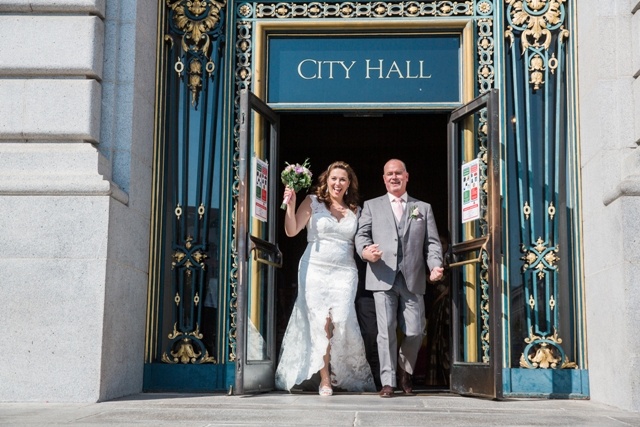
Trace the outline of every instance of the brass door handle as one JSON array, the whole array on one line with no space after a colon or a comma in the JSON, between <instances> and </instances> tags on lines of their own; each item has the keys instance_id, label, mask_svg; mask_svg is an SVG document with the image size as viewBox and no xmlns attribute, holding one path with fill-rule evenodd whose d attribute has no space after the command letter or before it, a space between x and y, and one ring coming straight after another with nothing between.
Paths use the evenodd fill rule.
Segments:
<instances>
[{"instance_id":1,"label":"brass door handle","mask_svg":"<svg viewBox=\"0 0 640 427\"><path fill-rule=\"evenodd\" d=\"M452 263L448 264L449 268L458 267L465 265L471 264L478 263L482 261L482 251L487 252L487 245L489 240L488 236L483 244L478 248L479 252L479 254L477 258ZM471 252L470 250L467 251L459 252L460 255L460 253ZM457 255L459 254L454 254Z\"/></svg>"},{"instance_id":2,"label":"brass door handle","mask_svg":"<svg viewBox=\"0 0 640 427\"><path fill-rule=\"evenodd\" d=\"M475 263L479 263L481 261L481 257L480 256L476 259L474 259L451 263L449 265L450 268L457 267L464 265Z\"/></svg>"},{"instance_id":3,"label":"brass door handle","mask_svg":"<svg viewBox=\"0 0 640 427\"><path fill-rule=\"evenodd\" d=\"M249 250L249 254L253 253L253 260L260 263L279 268L283 267L283 257L282 253L276 245L259 238L249 235L251 246Z\"/></svg>"},{"instance_id":4,"label":"brass door handle","mask_svg":"<svg viewBox=\"0 0 640 427\"><path fill-rule=\"evenodd\" d=\"M253 257L254 261L278 268L281 268L283 265L281 256L279 257L279 261L275 262L269 260L265 258L263 258L258 255L259 249L258 249L254 247L249 251L253 253Z\"/></svg>"}]
</instances>

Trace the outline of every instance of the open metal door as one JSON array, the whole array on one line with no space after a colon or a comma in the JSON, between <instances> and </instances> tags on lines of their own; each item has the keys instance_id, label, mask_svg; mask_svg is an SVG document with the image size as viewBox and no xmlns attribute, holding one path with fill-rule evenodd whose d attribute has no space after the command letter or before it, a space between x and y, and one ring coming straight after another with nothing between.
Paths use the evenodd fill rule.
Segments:
<instances>
[{"instance_id":1,"label":"open metal door","mask_svg":"<svg viewBox=\"0 0 640 427\"><path fill-rule=\"evenodd\" d=\"M240 96L239 183L236 236L238 260L237 277L236 365L235 394L268 391L274 389L274 375L277 359L275 352L275 317L274 302L276 269L282 267L282 256L276 241L277 234L278 180L277 164L279 119L278 115L252 93L244 90Z\"/></svg>"},{"instance_id":2,"label":"open metal door","mask_svg":"<svg viewBox=\"0 0 640 427\"><path fill-rule=\"evenodd\" d=\"M452 344L451 391L459 394L502 399L502 292L501 268L502 258L501 206L499 162L499 127L498 90L491 90L451 113L448 129L448 138L450 217L451 245L453 261L450 265L452 281Z\"/></svg>"}]
</instances>

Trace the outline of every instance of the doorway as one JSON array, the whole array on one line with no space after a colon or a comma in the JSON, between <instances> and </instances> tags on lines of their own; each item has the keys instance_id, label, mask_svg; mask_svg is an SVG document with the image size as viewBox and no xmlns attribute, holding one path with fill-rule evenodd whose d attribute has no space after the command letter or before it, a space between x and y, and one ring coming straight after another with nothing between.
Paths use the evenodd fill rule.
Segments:
<instances>
[{"instance_id":1,"label":"doorway","mask_svg":"<svg viewBox=\"0 0 640 427\"><path fill-rule=\"evenodd\" d=\"M382 195L386 191L382 178L383 166L388 159L397 158L405 161L410 177L408 188L409 194L432 205L438 229L441 233L448 228L447 134L448 115L444 113L375 113L370 114L332 113L282 113L280 118L279 171L284 166L284 162L301 163L309 157L314 178L318 175L333 161L344 160L352 166L358 177L361 201ZM278 273L276 303L276 351L279 355L280 346L296 296L298 261L306 246L306 232L289 239L284 233L283 215L279 215L277 228L279 245L283 255L284 264ZM427 329L432 332L425 340L424 347L418 358L414 381L416 389L449 389L447 362L450 337L447 326L431 318ZM438 298L444 292L443 287L428 286L425 300L428 319L432 309L447 309ZM365 347L374 353L367 355L375 358L375 336L368 336L361 316L360 320L365 336ZM359 286L359 297L366 297L362 282ZM447 341L433 347L437 334L437 339ZM356 302L356 308L360 309L359 303L365 304L366 298ZM302 191L298 196L299 203L305 195Z\"/></svg>"}]
</instances>

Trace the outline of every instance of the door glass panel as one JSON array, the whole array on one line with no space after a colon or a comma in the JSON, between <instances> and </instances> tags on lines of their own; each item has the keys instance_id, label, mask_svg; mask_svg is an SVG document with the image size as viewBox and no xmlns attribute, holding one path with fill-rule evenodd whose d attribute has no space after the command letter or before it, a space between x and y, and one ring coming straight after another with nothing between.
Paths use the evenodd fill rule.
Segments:
<instances>
[{"instance_id":1,"label":"door glass panel","mask_svg":"<svg viewBox=\"0 0 640 427\"><path fill-rule=\"evenodd\" d=\"M460 267L461 285L458 290L459 294L458 298L461 303L461 308L458 313L459 317L459 323L462 329L458 335L458 345L459 353L455 360L470 363L488 363L488 328L486 322L486 309L483 305L488 296L486 290L486 280L482 281L481 276L486 273L486 267L474 261L481 256L479 251L470 251L463 255L461 261L470 263Z\"/></svg>"},{"instance_id":2,"label":"door glass panel","mask_svg":"<svg viewBox=\"0 0 640 427\"><path fill-rule=\"evenodd\" d=\"M247 335L248 333L247 354L247 362L269 360L271 357L267 344L270 332L267 326L269 320L268 315L269 310L268 303L269 298L264 293L269 291L260 287L260 283L267 283L269 276L269 268L263 265L257 264L254 270L254 275L248 295L249 299L249 313Z\"/></svg>"}]
</instances>

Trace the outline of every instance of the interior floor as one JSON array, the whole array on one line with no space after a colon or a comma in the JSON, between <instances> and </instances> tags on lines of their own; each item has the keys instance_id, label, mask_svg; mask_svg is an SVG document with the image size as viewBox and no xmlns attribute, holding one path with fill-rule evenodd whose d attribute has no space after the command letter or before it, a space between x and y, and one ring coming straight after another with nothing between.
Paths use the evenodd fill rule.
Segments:
<instances>
[{"instance_id":1,"label":"interior floor","mask_svg":"<svg viewBox=\"0 0 640 427\"><path fill-rule=\"evenodd\" d=\"M374 116L359 116L347 114L281 114L279 153L280 162L301 163L309 157L314 178L335 160L342 160L350 164L358 177L361 201L382 195L386 191L382 177L384 164L391 158L403 159L409 173L408 194L432 204L439 231L446 230L448 226L447 153L447 114L378 114ZM298 261L306 245L306 233L302 232L292 239L284 235L283 217L280 217L278 227L280 247L284 257L284 266L279 273L276 316L277 348L278 352L296 295ZM434 355L432 351L421 352L414 377L417 386L448 387L448 376L434 371L433 365L441 365L441 359L448 355ZM425 300L428 317L434 301L438 296L435 287L430 287ZM449 334L444 329L437 332L441 335L446 334L446 343L448 348ZM297 199L299 203L303 198L302 192ZM361 323L363 330L367 327Z\"/></svg>"}]
</instances>

